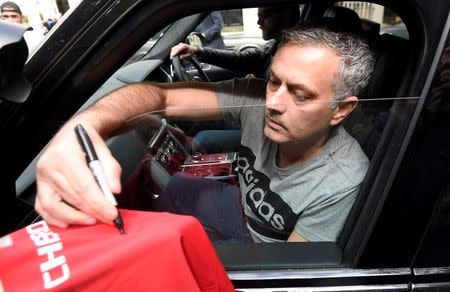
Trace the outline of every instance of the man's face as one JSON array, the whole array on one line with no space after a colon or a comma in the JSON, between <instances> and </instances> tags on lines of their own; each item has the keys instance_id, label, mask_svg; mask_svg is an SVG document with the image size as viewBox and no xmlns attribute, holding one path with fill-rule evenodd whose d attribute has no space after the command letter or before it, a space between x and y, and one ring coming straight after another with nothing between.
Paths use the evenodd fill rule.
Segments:
<instances>
[{"instance_id":1,"label":"man's face","mask_svg":"<svg viewBox=\"0 0 450 292\"><path fill-rule=\"evenodd\" d=\"M280 144L292 142L300 142L310 145L327 137L330 128L341 121L335 118L339 109L331 109L330 104L333 93L333 83L338 72L339 56L327 48L320 48L308 46L302 46L287 44L280 48L274 58L266 91L266 112L264 132L267 137L273 141Z\"/></svg>"},{"instance_id":2,"label":"man's face","mask_svg":"<svg viewBox=\"0 0 450 292\"><path fill-rule=\"evenodd\" d=\"M9 22L14 22L20 24L22 24L22 18L23 18L21 14L15 11L10 11L4 10L1 14L1 15L4 19L5 20Z\"/></svg>"},{"instance_id":3,"label":"man's face","mask_svg":"<svg viewBox=\"0 0 450 292\"><path fill-rule=\"evenodd\" d=\"M280 32L287 27L288 19L288 15L279 10L272 8L258 8L258 21L257 23L262 31L262 36L264 40L268 40L273 39L279 36Z\"/></svg>"}]
</instances>

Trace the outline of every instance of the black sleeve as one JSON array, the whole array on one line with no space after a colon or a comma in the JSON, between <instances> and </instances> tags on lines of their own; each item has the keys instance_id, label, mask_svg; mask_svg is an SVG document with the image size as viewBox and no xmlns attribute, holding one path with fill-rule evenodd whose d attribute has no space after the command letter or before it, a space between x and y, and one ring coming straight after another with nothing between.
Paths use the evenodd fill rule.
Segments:
<instances>
[{"instance_id":1,"label":"black sleeve","mask_svg":"<svg viewBox=\"0 0 450 292\"><path fill-rule=\"evenodd\" d=\"M262 49L248 49L244 51L222 50L206 47L199 47L199 51L197 55L200 61L224 68L233 70L237 70L249 74L253 74L257 77L264 78L266 70L271 61L273 48L271 44L270 46L266 46Z\"/></svg>"}]
</instances>

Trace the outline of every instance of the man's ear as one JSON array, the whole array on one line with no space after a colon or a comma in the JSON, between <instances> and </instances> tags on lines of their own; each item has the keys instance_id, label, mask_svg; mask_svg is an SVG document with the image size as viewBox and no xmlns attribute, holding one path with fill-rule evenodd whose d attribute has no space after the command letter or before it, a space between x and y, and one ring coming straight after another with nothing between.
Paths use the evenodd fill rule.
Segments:
<instances>
[{"instance_id":1,"label":"man's ear","mask_svg":"<svg viewBox=\"0 0 450 292\"><path fill-rule=\"evenodd\" d=\"M339 104L334 111L333 117L329 125L334 126L340 123L348 114L354 110L358 103L358 98L355 96L349 96L339 103Z\"/></svg>"}]
</instances>

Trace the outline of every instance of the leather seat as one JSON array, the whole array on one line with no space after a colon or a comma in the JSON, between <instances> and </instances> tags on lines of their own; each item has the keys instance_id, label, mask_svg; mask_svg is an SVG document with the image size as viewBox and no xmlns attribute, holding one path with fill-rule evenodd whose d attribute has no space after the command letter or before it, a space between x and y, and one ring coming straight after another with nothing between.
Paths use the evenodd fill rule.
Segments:
<instances>
[{"instance_id":1,"label":"leather seat","mask_svg":"<svg viewBox=\"0 0 450 292\"><path fill-rule=\"evenodd\" d=\"M373 47L375 58L374 70L368 85L363 93L360 97L360 102L356 111L348 119L344 121L344 125L349 132L357 139L369 159L372 159L374 153L388 116L393 103L392 98L404 95L407 82L407 75L409 59L409 45L407 40L389 34L385 34L377 37L374 42Z\"/></svg>"},{"instance_id":2,"label":"leather seat","mask_svg":"<svg viewBox=\"0 0 450 292\"><path fill-rule=\"evenodd\" d=\"M382 160L392 143L391 137L398 126L398 118L392 114L392 109L396 103L390 98L405 96L412 70L415 64L412 60L412 50L409 41L392 35L384 34L377 37L372 44L376 59L373 73L366 89L360 98L359 106L344 122L344 126L358 141L371 162L371 164L363 182L358 195L338 240L338 245L344 248L348 244L348 240L356 225L358 218L371 215L360 213L367 201L376 202L378 194L371 194L370 191L377 175Z\"/></svg>"},{"instance_id":3,"label":"leather seat","mask_svg":"<svg viewBox=\"0 0 450 292\"><path fill-rule=\"evenodd\" d=\"M334 31L345 32L349 32L353 33L357 35L362 35L363 31L362 24L360 19L358 15L355 11L345 7L335 6L327 8L322 17L319 21L319 24L324 26Z\"/></svg>"}]
</instances>

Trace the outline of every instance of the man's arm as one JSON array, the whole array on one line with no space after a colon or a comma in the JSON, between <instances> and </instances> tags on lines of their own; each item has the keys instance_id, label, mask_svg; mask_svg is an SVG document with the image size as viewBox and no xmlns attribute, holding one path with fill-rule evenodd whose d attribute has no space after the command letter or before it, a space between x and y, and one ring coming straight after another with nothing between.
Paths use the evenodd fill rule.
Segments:
<instances>
[{"instance_id":1,"label":"man's arm","mask_svg":"<svg viewBox=\"0 0 450 292\"><path fill-rule=\"evenodd\" d=\"M251 73L260 78L266 78L266 71L270 65L273 56L271 55L276 51L277 43L274 41L270 41L265 44L263 48L252 48L242 51L217 49L209 47L199 47L181 43L175 46L171 50L170 57L171 59L178 54L182 59L196 56L200 61L224 68L233 70L237 70L246 73Z\"/></svg>"},{"instance_id":2,"label":"man's arm","mask_svg":"<svg viewBox=\"0 0 450 292\"><path fill-rule=\"evenodd\" d=\"M181 59L189 58L196 56L200 61L227 69L238 70L249 73L263 69L264 63L268 57L264 52L256 48L248 49L244 51L228 50L217 49L209 47L199 47L182 43L172 47L170 56L171 60L175 56L179 55Z\"/></svg>"},{"instance_id":3,"label":"man's arm","mask_svg":"<svg viewBox=\"0 0 450 292\"><path fill-rule=\"evenodd\" d=\"M36 175L37 185L37 195L35 205L36 210L48 223L61 227L76 224L84 225L93 224L98 221L112 224L117 215L117 209L105 199L94 179L88 167L83 153L77 141L74 131L75 125L82 124L90 136L104 171L109 186L113 193L119 193L121 189L120 180L121 167L112 156L104 141L120 128L128 120L140 114L155 111L161 111L166 117L185 118L220 118L221 114L217 100L211 86L205 83L180 83L164 85L154 85L147 83L140 83L121 88L107 95L85 111L77 115L67 122L55 136L38 162ZM203 109L193 111L189 109Z\"/></svg>"},{"instance_id":4,"label":"man's arm","mask_svg":"<svg viewBox=\"0 0 450 292\"><path fill-rule=\"evenodd\" d=\"M108 137L122 126L124 122L141 114L161 111L161 114L167 117L172 118L203 119L214 118L221 118L221 112L217 100L212 88L208 83L195 83L191 82L187 83L181 83L160 84L142 83L137 83L132 85L126 86L114 91L101 99L88 109L75 117L71 120L80 120L90 123L101 135L104 139Z\"/></svg>"},{"instance_id":5,"label":"man's arm","mask_svg":"<svg viewBox=\"0 0 450 292\"><path fill-rule=\"evenodd\" d=\"M290 235L287 241L290 242L309 242L304 238L298 233L294 230Z\"/></svg>"},{"instance_id":6,"label":"man's arm","mask_svg":"<svg viewBox=\"0 0 450 292\"><path fill-rule=\"evenodd\" d=\"M223 50L207 47L198 47L196 55L200 61L215 65L224 68L232 70L238 70L247 73L251 73L263 71L264 65L266 58L271 56L266 56L263 51L257 48L251 48L244 51L228 50Z\"/></svg>"}]
</instances>

